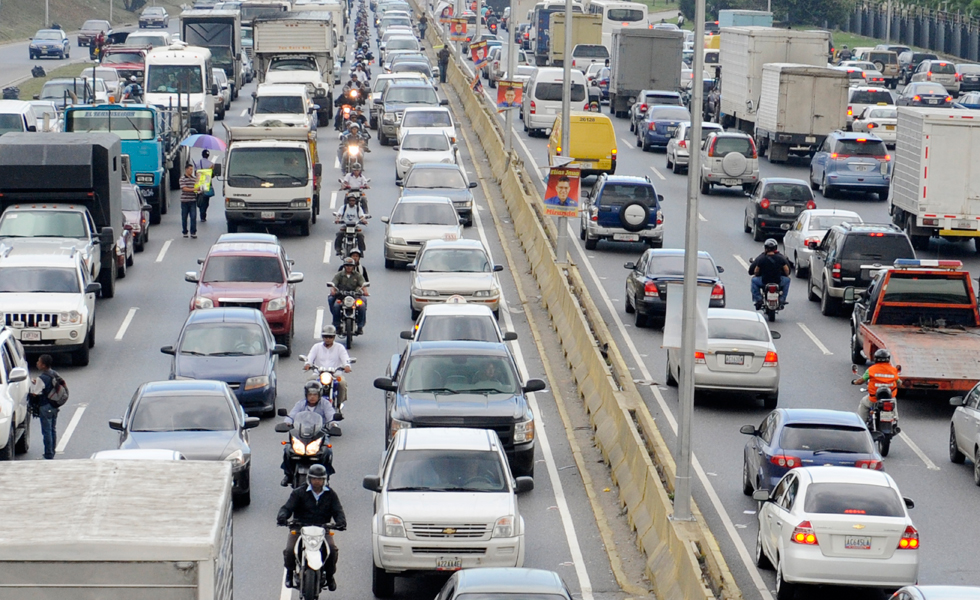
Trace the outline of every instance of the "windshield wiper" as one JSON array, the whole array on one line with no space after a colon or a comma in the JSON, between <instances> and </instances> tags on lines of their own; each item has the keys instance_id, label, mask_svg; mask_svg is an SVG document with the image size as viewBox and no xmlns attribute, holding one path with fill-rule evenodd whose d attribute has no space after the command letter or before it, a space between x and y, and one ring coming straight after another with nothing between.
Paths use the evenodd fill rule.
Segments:
<instances>
[{"instance_id":1,"label":"windshield wiper","mask_svg":"<svg viewBox=\"0 0 980 600\"><path fill-rule=\"evenodd\" d=\"M269 176L287 177L297 181L304 182L308 179L298 177L290 174L282 173L268 173Z\"/></svg>"},{"instance_id":2,"label":"windshield wiper","mask_svg":"<svg viewBox=\"0 0 980 600\"><path fill-rule=\"evenodd\" d=\"M243 352L235 351L229 351L225 352L218 352L210 353L206 356L246 356L249 355Z\"/></svg>"},{"instance_id":3,"label":"windshield wiper","mask_svg":"<svg viewBox=\"0 0 980 600\"><path fill-rule=\"evenodd\" d=\"M180 354L184 354L198 356L204 356L206 355L202 352L195 351L189 350L185 350L181 349Z\"/></svg>"},{"instance_id":4,"label":"windshield wiper","mask_svg":"<svg viewBox=\"0 0 980 600\"><path fill-rule=\"evenodd\" d=\"M844 453L848 454L859 453L859 452L852 450L837 448L825 448L814 451L813 454L816 455L826 453Z\"/></svg>"},{"instance_id":5,"label":"windshield wiper","mask_svg":"<svg viewBox=\"0 0 980 600\"><path fill-rule=\"evenodd\" d=\"M466 390L467 392L487 394L492 393L501 393L501 394L505 393L509 394L510 392L506 390L502 390L495 388L478 388Z\"/></svg>"},{"instance_id":6,"label":"windshield wiper","mask_svg":"<svg viewBox=\"0 0 980 600\"><path fill-rule=\"evenodd\" d=\"M202 432L223 431L210 428L198 427L191 427L187 428L175 428L169 431L178 432Z\"/></svg>"},{"instance_id":7,"label":"windshield wiper","mask_svg":"<svg viewBox=\"0 0 980 600\"><path fill-rule=\"evenodd\" d=\"M452 394L454 395L458 393L458 391L447 388L424 388L426 389L410 390L410 393L431 393L435 395L439 393L446 394Z\"/></svg>"},{"instance_id":8,"label":"windshield wiper","mask_svg":"<svg viewBox=\"0 0 980 600\"><path fill-rule=\"evenodd\" d=\"M269 182L268 180L262 177L257 175L244 173L238 174L229 174L228 176L229 178L238 177L249 177L253 178L258 179L264 182Z\"/></svg>"},{"instance_id":9,"label":"windshield wiper","mask_svg":"<svg viewBox=\"0 0 980 600\"><path fill-rule=\"evenodd\" d=\"M443 491L443 488L437 488L426 486L402 486L404 487L390 488L387 490L388 492L411 491Z\"/></svg>"}]
</instances>

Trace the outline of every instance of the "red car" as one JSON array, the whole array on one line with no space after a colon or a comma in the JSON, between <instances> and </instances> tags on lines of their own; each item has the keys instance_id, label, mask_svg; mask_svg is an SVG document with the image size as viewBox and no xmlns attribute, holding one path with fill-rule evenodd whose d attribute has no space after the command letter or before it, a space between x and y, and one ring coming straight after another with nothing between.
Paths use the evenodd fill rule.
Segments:
<instances>
[{"instance_id":1,"label":"red car","mask_svg":"<svg viewBox=\"0 0 980 600\"><path fill-rule=\"evenodd\" d=\"M136 76L138 81L142 82L144 77L145 55L152 48L143 47L111 46L104 49L101 65L115 69L120 79L128 82L130 76Z\"/></svg>"},{"instance_id":2,"label":"red car","mask_svg":"<svg viewBox=\"0 0 980 600\"><path fill-rule=\"evenodd\" d=\"M122 189L123 227L132 233L134 252L142 252L148 240L151 210L151 206L144 201L137 186L129 184L123 184Z\"/></svg>"},{"instance_id":3,"label":"red car","mask_svg":"<svg viewBox=\"0 0 980 600\"><path fill-rule=\"evenodd\" d=\"M191 271L185 274L185 280L198 285L190 303L190 310L220 307L245 307L258 309L263 313L277 342L288 347L284 357L289 355L294 327L295 301L295 284L303 281L303 273L291 271L292 264L275 235L252 233L222 234L210 250L207 257L199 262L203 264L200 272Z\"/></svg>"}]
</instances>

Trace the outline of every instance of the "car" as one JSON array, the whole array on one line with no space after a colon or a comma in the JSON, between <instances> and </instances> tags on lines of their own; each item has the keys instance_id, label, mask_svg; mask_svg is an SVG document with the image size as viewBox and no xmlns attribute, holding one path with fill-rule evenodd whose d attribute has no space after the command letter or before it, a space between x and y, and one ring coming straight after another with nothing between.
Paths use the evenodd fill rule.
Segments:
<instances>
[{"instance_id":1,"label":"car","mask_svg":"<svg viewBox=\"0 0 980 600\"><path fill-rule=\"evenodd\" d=\"M739 132L728 131L710 133L701 146L701 163L700 190L702 194L710 194L714 185L722 185L726 187L736 187L741 186L743 193L750 194L759 178L758 154L754 140L751 136Z\"/></svg>"},{"instance_id":2,"label":"car","mask_svg":"<svg viewBox=\"0 0 980 600\"><path fill-rule=\"evenodd\" d=\"M445 303L431 304L424 307L412 330L402 331L400 337L407 340L423 342L434 341L481 341L497 343L516 340L518 335L514 332L502 332L497 321L489 307L483 304L471 304L460 298L449 298Z\"/></svg>"},{"instance_id":3,"label":"car","mask_svg":"<svg viewBox=\"0 0 980 600\"><path fill-rule=\"evenodd\" d=\"M924 52L917 52L909 50L899 54L899 64L901 73L902 83L908 84L912 73L922 61L927 59L938 60L938 56L932 53Z\"/></svg>"},{"instance_id":4,"label":"car","mask_svg":"<svg viewBox=\"0 0 980 600\"><path fill-rule=\"evenodd\" d=\"M141 13L138 22L139 28L160 27L164 29L169 28L169 15L164 7L150 6L145 8Z\"/></svg>"},{"instance_id":5,"label":"car","mask_svg":"<svg viewBox=\"0 0 980 600\"><path fill-rule=\"evenodd\" d=\"M398 430L385 453L379 474L364 477L363 487L373 492L372 543L373 554L372 589L375 597L386 598L394 594L395 576L477 567L522 567L524 563L525 527L518 505L517 494L532 490L535 482L529 477L512 478L498 433L488 429L442 428L411 428ZM418 540L424 540L426 547L420 549Z\"/></svg>"},{"instance_id":6,"label":"car","mask_svg":"<svg viewBox=\"0 0 980 600\"><path fill-rule=\"evenodd\" d=\"M489 83L491 73L493 69L493 65L495 62L499 65L502 49L502 45L496 45L492 47L488 47L487 53L487 57L483 65L480 69L480 74L483 79L487 79Z\"/></svg>"},{"instance_id":7,"label":"car","mask_svg":"<svg viewBox=\"0 0 980 600\"><path fill-rule=\"evenodd\" d=\"M955 464L963 464L967 457L973 464L973 476L975 484L980 485L980 466L976 466L980 458L980 426L980 408L978 404L980 400L980 384L976 384L965 396L957 396L950 399L950 404L956 407L951 418L949 440L949 460Z\"/></svg>"},{"instance_id":8,"label":"car","mask_svg":"<svg viewBox=\"0 0 980 600\"><path fill-rule=\"evenodd\" d=\"M500 439L512 472L517 476L534 476L535 420L526 394L545 389L544 380L530 379L523 382L512 355L506 345L485 342L447 341L442 342L412 342L399 354L392 355L385 377L374 380L374 387L385 392L386 413L385 424L385 443L387 447L399 430L426 427L470 427L495 430Z\"/></svg>"},{"instance_id":9,"label":"car","mask_svg":"<svg viewBox=\"0 0 980 600\"><path fill-rule=\"evenodd\" d=\"M428 61L416 60L397 61L391 68L391 73L417 73L421 75L428 81L434 81L438 76L438 67L433 68Z\"/></svg>"},{"instance_id":10,"label":"car","mask_svg":"<svg viewBox=\"0 0 980 600\"><path fill-rule=\"evenodd\" d=\"M458 239L462 237L461 220L450 199L442 196L413 195L399 198L392 210L390 216L383 216L382 221L385 225L384 251L385 267L390 269L413 262L426 241L441 239Z\"/></svg>"},{"instance_id":11,"label":"car","mask_svg":"<svg viewBox=\"0 0 980 600\"><path fill-rule=\"evenodd\" d=\"M948 61L936 59L925 59L920 62L912 73L909 82L931 82L940 84L953 96L958 95L960 90L960 76L954 63Z\"/></svg>"},{"instance_id":12,"label":"car","mask_svg":"<svg viewBox=\"0 0 980 600\"><path fill-rule=\"evenodd\" d=\"M443 131L448 135L452 144L456 144L457 140L455 121L449 109L445 107L425 107L423 108L406 108L403 114L398 142L400 144L407 129L419 130L423 129L427 132Z\"/></svg>"},{"instance_id":13,"label":"car","mask_svg":"<svg viewBox=\"0 0 980 600\"><path fill-rule=\"evenodd\" d=\"M836 225L847 222L858 224L863 223L861 216L856 212L838 209L812 209L801 212L783 238L784 254L792 263L797 278L805 278L809 272L810 257L813 251L809 246L811 242L819 244L829 229Z\"/></svg>"},{"instance_id":14,"label":"car","mask_svg":"<svg viewBox=\"0 0 980 600\"><path fill-rule=\"evenodd\" d=\"M226 112L230 107L232 102L232 95L231 84L223 69L219 68L212 68L213 76L215 84L217 84L220 98L222 99L221 108L216 114L216 120L223 120Z\"/></svg>"},{"instance_id":15,"label":"car","mask_svg":"<svg viewBox=\"0 0 980 600\"><path fill-rule=\"evenodd\" d=\"M447 297L460 296L469 303L484 304L490 308L495 318L499 318L500 301L502 290L497 273L503 270L503 266L494 264L488 251L480 240L447 239L426 241L418 253L416 260L407 266L413 273L410 291L410 304L412 320L417 319L423 308L434 302L443 302Z\"/></svg>"},{"instance_id":16,"label":"car","mask_svg":"<svg viewBox=\"0 0 980 600\"><path fill-rule=\"evenodd\" d=\"M681 123L691 120L690 112L682 106L667 105L663 106L655 105L649 107L643 119L636 124L636 146L640 147L643 151L647 151L654 147L665 148Z\"/></svg>"},{"instance_id":17,"label":"car","mask_svg":"<svg viewBox=\"0 0 980 600\"><path fill-rule=\"evenodd\" d=\"M625 312L634 315L634 325L639 328L647 326L651 321L662 323L665 318L667 309L667 289L669 284L682 284L684 275L684 249L647 249L634 264L632 260L623 266L630 271L625 284ZM716 265L709 253L699 250L697 270L699 285L711 286L712 290L709 307L724 308L726 304L726 296L725 287L720 278L720 274L724 272L724 268Z\"/></svg>"},{"instance_id":18,"label":"car","mask_svg":"<svg viewBox=\"0 0 980 600\"><path fill-rule=\"evenodd\" d=\"M280 121L282 126L290 126L297 127L310 131L317 119L314 109L315 104L309 94L307 87L303 84L286 84L260 83L252 94L253 103L249 111L251 118L250 125L261 126L268 121Z\"/></svg>"},{"instance_id":19,"label":"car","mask_svg":"<svg viewBox=\"0 0 980 600\"><path fill-rule=\"evenodd\" d=\"M896 104L900 106L925 106L937 108L952 107L953 102L953 98L943 86L937 83L925 82L915 82L907 84L897 99Z\"/></svg>"},{"instance_id":20,"label":"car","mask_svg":"<svg viewBox=\"0 0 980 600\"><path fill-rule=\"evenodd\" d=\"M60 59L65 59L70 58L70 42L65 32L60 29L41 29L35 33L34 37L30 38L29 51L29 58L33 60L45 56L56 57Z\"/></svg>"},{"instance_id":21,"label":"car","mask_svg":"<svg viewBox=\"0 0 980 600\"><path fill-rule=\"evenodd\" d=\"M122 184L122 203L124 228L132 232L133 240L133 248L135 252L142 252L149 238L149 228L152 210L150 205L144 201L138 186L127 184Z\"/></svg>"},{"instance_id":22,"label":"car","mask_svg":"<svg viewBox=\"0 0 980 600\"><path fill-rule=\"evenodd\" d=\"M586 79L590 84L598 75L601 70L606 66L601 63L592 63L587 67L585 71Z\"/></svg>"},{"instance_id":23,"label":"car","mask_svg":"<svg viewBox=\"0 0 980 600\"><path fill-rule=\"evenodd\" d=\"M777 405L779 389L780 371L777 352L773 340L780 338L778 332L771 332L765 321L765 316L756 311L719 308L709 308L707 312L707 345L704 350L695 352L694 365L694 384L696 393L704 391L742 392L762 397L765 408L773 409ZM681 358L679 349L668 347L665 380L668 385L675 386L680 378Z\"/></svg>"},{"instance_id":24,"label":"car","mask_svg":"<svg viewBox=\"0 0 980 600\"><path fill-rule=\"evenodd\" d=\"M498 597L509 598L518 596L524 600L572 600L571 592L557 573L539 569L489 567L476 569L465 569L457 571L446 582L437 596L438 600L467 600L473 597Z\"/></svg>"},{"instance_id":25,"label":"car","mask_svg":"<svg viewBox=\"0 0 980 600\"><path fill-rule=\"evenodd\" d=\"M232 307L193 311L187 317L175 345L162 347L160 352L173 356L170 371L170 379L203 379L225 381L234 392L240 405L249 412L257 412L266 416L274 415L276 409L277 387L276 367L279 355L285 353L285 346L277 344L262 314L257 309Z\"/></svg>"},{"instance_id":26,"label":"car","mask_svg":"<svg viewBox=\"0 0 980 600\"><path fill-rule=\"evenodd\" d=\"M187 460L180 452L164 449L152 449L104 450L93 453L89 458L93 460L162 460L166 461L177 460Z\"/></svg>"},{"instance_id":27,"label":"car","mask_svg":"<svg viewBox=\"0 0 980 600\"><path fill-rule=\"evenodd\" d=\"M79 104L90 104L94 102L95 96L90 81L84 78L56 78L46 81L43 85L41 91L34 99L53 102L61 112L67 105Z\"/></svg>"},{"instance_id":28,"label":"car","mask_svg":"<svg viewBox=\"0 0 980 600\"><path fill-rule=\"evenodd\" d=\"M474 198L473 194L470 190L477 187L477 182L470 182L463 167L459 164L439 163L417 163L410 168L401 181L396 183L402 190L401 196L422 195L429 196L434 195L444 196L450 198L456 211L463 220L465 226L471 226L473 222Z\"/></svg>"},{"instance_id":29,"label":"car","mask_svg":"<svg viewBox=\"0 0 980 600\"><path fill-rule=\"evenodd\" d=\"M120 77L118 72L115 68L98 66L94 67L90 66L85 68L79 73L79 77L87 78L91 84L93 74L96 81L102 81L106 89L107 94L121 99L121 93L128 83L123 81Z\"/></svg>"},{"instance_id":30,"label":"car","mask_svg":"<svg viewBox=\"0 0 980 600\"><path fill-rule=\"evenodd\" d=\"M395 142L398 138L398 132L405 108L416 106L448 106L448 101L439 99L433 86L425 81L408 81L395 81L389 84L385 89L380 100L381 106L378 119L380 125L378 129L378 139L381 145L388 145L390 141ZM424 63L403 63L402 67ZM431 80L431 73L425 79Z\"/></svg>"},{"instance_id":31,"label":"car","mask_svg":"<svg viewBox=\"0 0 980 600\"><path fill-rule=\"evenodd\" d=\"M871 133L883 141L887 147L894 147L897 140L897 108L891 107L867 106L860 114L856 115L851 127L853 131L860 133Z\"/></svg>"},{"instance_id":32,"label":"car","mask_svg":"<svg viewBox=\"0 0 980 600\"><path fill-rule=\"evenodd\" d=\"M851 128L854 118L862 112L866 107L873 106L894 106L895 102L892 93L883 87L858 86L849 89L849 95L847 113L847 120L848 128Z\"/></svg>"},{"instance_id":33,"label":"car","mask_svg":"<svg viewBox=\"0 0 980 600\"><path fill-rule=\"evenodd\" d=\"M980 110L980 91L974 91L972 92L967 92L958 97L956 101L953 105L954 108L974 110Z\"/></svg>"},{"instance_id":34,"label":"car","mask_svg":"<svg viewBox=\"0 0 980 600\"><path fill-rule=\"evenodd\" d=\"M680 93L674 91L654 90L642 90L637 97L637 101L629 108L630 128L630 132L636 132L637 128L644 119L650 107L655 106L684 106ZM600 65L600 69L604 67Z\"/></svg>"},{"instance_id":35,"label":"car","mask_svg":"<svg viewBox=\"0 0 980 600\"><path fill-rule=\"evenodd\" d=\"M200 272L192 271L185 274L186 281L196 284L195 292L190 301L190 311L223 307L242 307L260 309L277 341L287 347L284 356L289 356L295 324L295 284L303 282L304 274L292 270L293 262L287 258L285 250L276 237L268 234L223 234L210 249L206 258L198 260L202 267Z\"/></svg>"},{"instance_id":36,"label":"car","mask_svg":"<svg viewBox=\"0 0 980 600\"><path fill-rule=\"evenodd\" d=\"M112 33L112 27L108 20L90 19L83 23L77 36L77 45L80 47L90 45L93 39L97 38L100 33L107 37Z\"/></svg>"},{"instance_id":37,"label":"car","mask_svg":"<svg viewBox=\"0 0 980 600\"><path fill-rule=\"evenodd\" d=\"M395 163L395 181L401 180L415 163L432 163L457 164L459 160L458 149L447 134L443 131L430 131L424 128L415 128L409 129L403 126L399 133L401 140L395 148L397 152Z\"/></svg>"},{"instance_id":38,"label":"car","mask_svg":"<svg viewBox=\"0 0 980 600\"><path fill-rule=\"evenodd\" d=\"M575 44L571 52L572 62L572 67L584 73L586 72L588 67L593 64L604 64L610 57L609 50L604 46L600 44Z\"/></svg>"},{"instance_id":39,"label":"car","mask_svg":"<svg viewBox=\"0 0 980 600\"><path fill-rule=\"evenodd\" d=\"M33 107L34 113L36 117L36 130L40 132L58 132L62 130L63 124L57 108L54 102L45 100L32 100L27 102Z\"/></svg>"},{"instance_id":40,"label":"car","mask_svg":"<svg viewBox=\"0 0 980 600\"><path fill-rule=\"evenodd\" d=\"M0 461L13 460L15 455L27 453L30 445L32 416L29 409L28 397L32 383L29 377L29 365L26 359L23 345L16 339L12 327L14 315L7 313L4 322L0 323L0 356L2 363L0 370Z\"/></svg>"},{"instance_id":41,"label":"car","mask_svg":"<svg viewBox=\"0 0 980 600\"><path fill-rule=\"evenodd\" d=\"M85 79L87 84L93 88L94 99L90 99L89 103L100 104L107 103L109 100L110 89L105 80L99 78L93 79L89 76L82 75L82 78Z\"/></svg>"},{"instance_id":42,"label":"car","mask_svg":"<svg viewBox=\"0 0 980 600\"><path fill-rule=\"evenodd\" d=\"M506 80L510 80L518 82L520 85L526 87L527 82L529 81L538 68L532 64L528 64L526 65L518 65L516 68L514 77L510 77L509 72L505 72L499 79ZM522 114L518 110L518 115Z\"/></svg>"},{"instance_id":43,"label":"car","mask_svg":"<svg viewBox=\"0 0 980 600\"><path fill-rule=\"evenodd\" d=\"M167 47L171 45L172 39L171 34L165 31L157 32L135 32L130 34L126 39L125 45L131 47L139 47L150 48Z\"/></svg>"},{"instance_id":44,"label":"car","mask_svg":"<svg viewBox=\"0 0 980 600\"><path fill-rule=\"evenodd\" d=\"M877 47L862 54L861 59L871 64L871 68L881 74L882 80L882 85L886 85L894 89L898 83L901 69L898 58L898 52L885 48ZM906 47L896 47L905 52Z\"/></svg>"},{"instance_id":45,"label":"car","mask_svg":"<svg viewBox=\"0 0 980 600\"><path fill-rule=\"evenodd\" d=\"M833 585L884 588L895 588L916 583L919 572L919 533L907 512L915 503L901 496L897 483L886 473L874 470L831 466L792 468L770 493L761 489L752 496L762 504L758 512L759 529L755 562L762 568L776 566L776 600L787 600L794 597L797 588L802 585Z\"/></svg>"},{"instance_id":46,"label":"car","mask_svg":"<svg viewBox=\"0 0 980 600\"><path fill-rule=\"evenodd\" d=\"M813 302L819 301L822 314L832 317L840 311L845 288L852 287L858 292L866 291L877 266L893 264L896 259L916 259L915 252L905 232L893 224L855 223L846 222L831 227L821 242L807 242L811 250L807 292L808 299Z\"/></svg>"},{"instance_id":47,"label":"car","mask_svg":"<svg viewBox=\"0 0 980 600\"><path fill-rule=\"evenodd\" d=\"M822 409L779 408L767 414L758 428L752 425L741 426L740 432L751 437L744 446L742 477L743 493L749 497L757 490L773 490L786 473L797 467L829 465L884 470L883 460L866 426L854 412Z\"/></svg>"},{"instance_id":48,"label":"car","mask_svg":"<svg viewBox=\"0 0 980 600\"><path fill-rule=\"evenodd\" d=\"M825 198L833 198L841 191L847 190L877 194L878 199L882 201L887 199L891 178L891 157L888 153L883 140L872 134L860 132L848 132L837 130L828 135L821 146L811 159L809 181L814 190L821 189Z\"/></svg>"},{"instance_id":49,"label":"car","mask_svg":"<svg viewBox=\"0 0 980 600\"><path fill-rule=\"evenodd\" d=\"M781 235L789 230L800 213L817 208L808 183L798 179L772 177L762 179L756 186L749 198L745 208L743 226L746 233L751 233L754 241L761 241L770 235Z\"/></svg>"},{"instance_id":50,"label":"car","mask_svg":"<svg viewBox=\"0 0 980 600\"><path fill-rule=\"evenodd\" d=\"M119 449L165 449L179 452L189 460L227 461L232 467L232 499L235 506L246 506L251 502L250 486L251 449L247 430L259 426L259 418L246 416L229 386L221 381L197 380L152 381L140 385L130 401L123 417L109 420L109 428L119 432Z\"/></svg>"},{"instance_id":51,"label":"car","mask_svg":"<svg viewBox=\"0 0 980 600\"><path fill-rule=\"evenodd\" d=\"M123 227L117 240L116 247L116 254L115 258L116 262L117 279L122 279L126 277L128 268L134 265L135 248L134 237L132 230Z\"/></svg>"},{"instance_id":52,"label":"car","mask_svg":"<svg viewBox=\"0 0 980 600\"><path fill-rule=\"evenodd\" d=\"M378 129L381 107L381 97L384 91L393 80L409 79L424 82L424 75L412 72L395 74L387 73L377 75L374 79L372 90L368 96L366 102L367 109L365 111L370 115L369 125L371 129Z\"/></svg>"},{"instance_id":53,"label":"car","mask_svg":"<svg viewBox=\"0 0 980 600\"><path fill-rule=\"evenodd\" d=\"M978 91L980 91L980 64L966 63L962 63L955 65L960 78L960 93Z\"/></svg>"},{"instance_id":54,"label":"car","mask_svg":"<svg viewBox=\"0 0 980 600\"><path fill-rule=\"evenodd\" d=\"M686 172L689 159L692 123L689 121L680 123L673 135L668 141L666 149L666 167L676 174ZM702 143L711 132L722 132L723 128L718 123L703 122L701 136Z\"/></svg>"},{"instance_id":55,"label":"car","mask_svg":"<svg viewBox=\"0 0 980 600\"><path fill-rule=\"evenodd\" d=\"M980 587L943 585L915 585L904 587L898 590L889 599L891 600L980 600Z\"/></svg>"},{"instance_id":56,"label":"car","mask_svg":"<svg viewBox=\"0 0 980 600\"><path fill-rule=\"evenodd\" d=\"M664 216L661 204L663 197L659 195L649 177L621 176L601 174L588 195L581 203L580 218L580 236L588 250L596 249L599 241L643 242L652 247L661 247L663 243L663 228Z\"/></svg>"},{"instance_id":57,"label":"car","mask_svg":"<svg viewBox=\"0 0 980 600\"><path fill-rule=\"evenodd\" d=\"M389 73L392 63L398 60L407 59L421 62L425 62L431 66L431 64L425 54L416 49L405 48L407 49L401 49L391 50L386 54L385 59L381 66L384 73Z\"/></svg>"},{"instance_id":58,"label":"car","mask_svg":"<svg viewBox=\"0 0 980 600\"><path fill-rule=\"evenodd\" d=\"M864 69L855 67L837 66L839 67L831 67L835 70L842 71L846 73L848 77L850 87L854 87L871 85L869 81L866 78L866 74Z\"/></svg>"}]
</instances>

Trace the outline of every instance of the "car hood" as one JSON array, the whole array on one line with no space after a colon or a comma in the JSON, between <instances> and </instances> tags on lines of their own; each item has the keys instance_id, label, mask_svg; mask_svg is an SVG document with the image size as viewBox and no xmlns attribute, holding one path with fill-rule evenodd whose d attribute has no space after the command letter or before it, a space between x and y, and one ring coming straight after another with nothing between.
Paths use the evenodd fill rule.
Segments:
<instances>
[{"instance_id":1,"label":"car hood","mask_svg":"<svg viewBox=\"0 0 980 600\"><path fill-rule=\"evenodd\" d=\"M28 254L37 254L42 255L61 254L63 250L73 247L80 251L85 251L90 242L85 238L35 238L13 237L0 237L0 241L5 245L19 249L17 253Z\"/></svg>"},{"instance_id":2,"label":"car hood","mask_svg":"<svg viewBox=\"0 0 980 600\"><path fill-rule=\"evenodd\" d=\"M439 162L450 163L454 162L454 154L452 150L405 150L403 149L398 152L397 159L399 161L407 159L411 164L420 163L434 163Z\"/></svg>"},{"instance_id":3,"label":"car hood","mask_svg":"<svg viewBox=\"0 0 980 600\"><path fill-rule=\"evenodd\" d=\"M199 283L198 288L198 294L214 298L223 297L227 298L270 299L286 295L286 285L257 282L213 282L211 283Z\"/></svg>"},{"instance_id":4,"label":"car hood","mask_svg":"<svg viewBox=\"0 0 980 600\"><path fill-rule=\"evenodd\" d=\"M259 125L268 121L279 121L288 126L297 126L310 127L310 122L307 115L303 115L294 113L265 113L252 116L251 124L255 125Z\"/></svg>"},{"instance_id":5,"label":"car hood","mask_svg":"<svg viewBox=\"0 0 980 600\"><path fill-rule=\"evenodd\" d=\"M124 443L120 445L120 449L164 449L178 451L188 460L221 460L227 455L238 448L237 433L233 431L183 431L181 432L131 432Z\"/></svg>"},{"instance_id":6,"label":"car hood","mask_svg":"<svg viewBox=\"0 0 980 600\"><path fill-rule=\"evenodd\" d=\"M416 272L414 286L420 289L457 292L467 294L480 290L488 290L495 287L493 273L446 273L442 272L430 273Z\"/></svg>"},{"instance_id":7,"label":"car hood","mask_svg":"<svg viewBox=\"0 0 980 600\"><path fill-rule=\"evenodd\" d=\"M81 310L83 304L81 292L76 293L0 293L0 312L9 312L50 313L74 310Z\"/></svg>"},{"instance_id":8,"label":"car hood","mask_svg":"<svg viewBox=\"0 0 980 600\"><path fill-rule=\"evenodd\" d=\"M418 241L439 240L443 239L450 234L454 234L458 237L462 237L459 225L448 225L444 226L438 225L398 224L390 224L388 227L388 237L402 238L408 241Z\"/></svg>"},{"instance_id":9,"label":"car hood","mask_svg":"<svg viewBox=\"0 0 980 600\"><path fill-rule=\"evenodd\" d=\"M223 381L230 382L242 382L249 377L267 375L268 355L248 356L199 356L184 354L177 354L174 359L174 375L180 377Z\"/></svg>"},{"instance_id":10,"label":"car hood","mask_svg":"<svg viewBox=\"0 0 980 600\"><path fill-rule=\"evenodd\" d=\"M420 521L448 525L460 523L484 522L491 525L500 517L515 514L514 497L510 491L490 493L451 492L386 492L387 513L400 515L408 521ZM414 519L409 516L416 515L420 518Z\"/></svg>"},{"instance_id":11,"label":"car hood","mask_svg":"<svg viewBox=\"0 0 980 600\"><path fill-rule=\"evenodd\" d=\"M466 201L473 201L473 195L468 188L459 189L447 188L404 188L402 192L402 196L416 196L420 195L429 196L439 196L446 197L455 202Z\"/></svg>"},{"instance_id":12,"label":"car hood","mask_svg":"<svg viewBox=\"0 0 980 600\"><path fill-rule=\"evenodd\" d=\"M489 419L508 419L517 420L525 414L523 403L519 401L520 396L469 394L443 394L435 395L425 392L401 393L395 415L401 420L424 419L432 418L434 422L446 418L458 420L462 418L471 417L482 420Z\"/></svg>"},{"instance_id":13,"label":"car hood","mask_svg":"<svg viewBox=\"0 0 980 600\"><path fill-rule=\"evenodd\" d=\"M139 225L141 218L141 211L137 210L129 211L124 210L123 213L124 220L124 224L128 224Z\"/></svg>"}]
</instances>

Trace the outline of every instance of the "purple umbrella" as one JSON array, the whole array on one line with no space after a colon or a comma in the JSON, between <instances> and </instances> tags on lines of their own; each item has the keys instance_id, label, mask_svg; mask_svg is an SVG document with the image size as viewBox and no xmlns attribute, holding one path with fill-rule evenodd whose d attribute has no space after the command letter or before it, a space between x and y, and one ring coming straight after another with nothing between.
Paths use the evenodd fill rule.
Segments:
<instances>
[{"instance_id":1,"label":"purple umbrella","mask_svg":"<svg viewBox=\"0 0 980 600\"><path fill-rule=\"evenodd\" d=\"M219 151L223 152L226 148L226 143L221 139L211 135L201 134L194 134L186 138L180 145L195 148Z\"/></svg>"}]
</instances>

